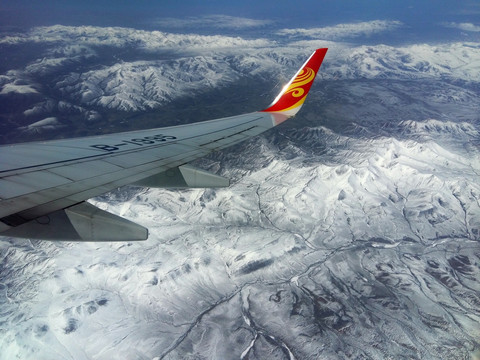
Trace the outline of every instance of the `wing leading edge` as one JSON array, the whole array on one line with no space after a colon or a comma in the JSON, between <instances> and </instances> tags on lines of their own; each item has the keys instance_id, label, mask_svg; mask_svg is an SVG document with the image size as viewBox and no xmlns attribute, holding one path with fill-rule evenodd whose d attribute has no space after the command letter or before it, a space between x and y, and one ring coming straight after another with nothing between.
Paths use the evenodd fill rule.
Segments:
<instances>
[{"instance_id":1,"label":"wing leading edge","mask_svg":"<svg viewBox=\"0 0 480 360\"><path fill-rule=\"evenodd\" d=\"M127 184L154 187L222 187L230 185L228 179L191 167L187 164L212 152L228 147L257 135L281 123L296 114L303 104L327 51L325 48L316 50L282 90L272 104L264 110L242 115L185 125L81 138L0 146L0 235L6 236L53 240L105 241L121 241L144 240L149 236L147 229L130 221L97 208L90 204L86 200Z\"/></svg>"}]
</instances>

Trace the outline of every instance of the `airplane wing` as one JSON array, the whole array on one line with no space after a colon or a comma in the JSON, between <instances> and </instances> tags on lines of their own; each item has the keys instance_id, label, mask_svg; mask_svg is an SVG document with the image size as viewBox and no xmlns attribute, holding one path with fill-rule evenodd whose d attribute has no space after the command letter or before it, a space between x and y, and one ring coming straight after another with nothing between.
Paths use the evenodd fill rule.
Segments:
<instances>
[{"instance_id":1,"label":"airplane wing","mask_svg":"<svg viewBox=\"0 0 480 360\"><path fill-rule=\"evenodd\" d=\"M273 103L265 110L237 116L184 125L90 137L0 146L0 235L5 236L51 240L110 241L146 240L149 232L144 227L95 207L86 200L127 184L152 187L222 187L230 185L228 179L191 167L188 163L214 151L228 147L261 133L281 123L298 112L301 107L328 49L317 49L282 90Z\"/></svg>"}]
</instances>

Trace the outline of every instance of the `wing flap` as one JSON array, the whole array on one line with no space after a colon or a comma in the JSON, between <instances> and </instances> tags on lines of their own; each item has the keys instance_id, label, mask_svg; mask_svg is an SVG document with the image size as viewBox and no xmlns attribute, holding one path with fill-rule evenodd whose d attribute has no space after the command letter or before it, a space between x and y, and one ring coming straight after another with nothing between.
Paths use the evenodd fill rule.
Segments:
<instances>
[{"instance_id":1,"label":"wing flap","mask_svg":"<svg viewBox=\"0 0 480 360\"><path fill-rule=\"evenodd\" d=\"M100 209L89 203L83 202L71 207L57 211L30 221L18 226L10 228L2 233L2 235L23 238L53 240L86 241L93 241L97 242L106 241L136 241L148 239L148 230L144 227L128 220Z\"/></svg>"},{"instance_id":2,"label":"wing flap","mask_svg":"<svg viewBox=\"0 0 480 360\"><path fill-rule=\"evenodd\" d=\"M100 209L86 202L84 202L75 206L65 209L65 211L72 225L83 241L129 241L146 240L148 237L148 229L133 222L123 218Z\"/></svg>"},{"instance_id":3,"label":"wing flap","mask_svg":"<svg viewBox=\"0 0 480 360\"><path fill-rule=\"evenodd\" d=\"M147 187L174 188L211 188L228 187L230 183L229 179L207 172L207 171L195 168L189 165L183 165L141 180L132 185Z\"/></svg>"}]
</instances>

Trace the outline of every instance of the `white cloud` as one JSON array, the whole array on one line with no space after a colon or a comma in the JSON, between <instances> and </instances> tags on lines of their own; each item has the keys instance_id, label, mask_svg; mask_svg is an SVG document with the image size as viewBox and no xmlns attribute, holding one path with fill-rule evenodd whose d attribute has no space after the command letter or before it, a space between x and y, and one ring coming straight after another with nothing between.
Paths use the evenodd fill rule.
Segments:
<instances>
[{"instance_id":1,"label":"white cloud","mask_svg":"<svg viewBox=\"0 0 480 360\"><path fill-rule=\"evenodd\" d=\"M185 28L189 29L196 28L208 28L231 29L240 29L262 27L271 24L272 20L263 20L238 17L223 15L209 15L209 16L181 18L161 18L154 22L155 24L161 27L180 29L181 28Z\"/></svg>"},{"instance_id":2,"label":"white cloud","mask_svg":"<svg viewBox=\"0 0 480 360\"><path fill-rule=\"evenodd\" d=\"M46 127L51 127L56 126L60 124L57 118L55 117L49 117L31 124L25 127L21 127L23 128L27 128Z\"/></svg>"},{"instance_id":3,"label":"white cloud","mask_svg":"<svg viewBox=\"0 0 480 360\"><path fill-rule=\"evenodd\" d=\"M105 46L125 47L126 46L152 51L166 49L192 49L196 50L238 47L244 48L261 47L267 46L272 43L268 40L260 38L260 39L247 40L240 37L234 37L217 35L209 36L194 34L174 34L157 31L149 31L118 27L70 26L56 25L47 27L37 27L25 35L6 36L0 40L0 44L14 44L32 42L59 43L68 43L69 46L76 45Z\"/></svg>"},{"instance_id":4,"label":"white cloud","mask_svg":"<svg viewBox=\"0 0 480 360\"><path fill-rule=\"evenodd\" d=\"M472 23L459 23L451 22L449 23L444 23L443 25L447 27L460 29L460 30L464 31L473 32L480 32L480 26L475 25Z\"/></svg>"},{"instance_id":5,"label":"white cloud","mask_svg":"<svg viewBox=\"0 0 480 360\"><path fill-rule=\"evenodd\" d=\"M23 94L35 94L39 92L30 85L26 84L18 85L13 82L11 83L5 84L0 92L0 94L8 94L12 93Z\"/></svg>"},{"instance_id":6,"label":"white cloud","mask_svg":"<svg viewBox=\"0 0 480 360\"><path fill-rule=\"evenodd\" d=\"M305 37L321 39L327 39L332 40L362 36L368 36L377 33L393 30L403 25L400 21L373 20L375 21L341 24L333 26L318 28L314 28L306 29L302 28L292 29L283 29L277 32L278 35L281 35L293 37Z\"/></svg>"},{"instance_id":7,"label":"white cloud","mask_svg":"<svg viewBox=\"0 0 480 360\"><path fill-rule=\"evenodd\" d=\"M26 126L18 127L18 130L31 133L40 133L57 129L64 127L66 127L55 117L49 117L42 120L38 121Z\"/></svg>"}]
</instances>

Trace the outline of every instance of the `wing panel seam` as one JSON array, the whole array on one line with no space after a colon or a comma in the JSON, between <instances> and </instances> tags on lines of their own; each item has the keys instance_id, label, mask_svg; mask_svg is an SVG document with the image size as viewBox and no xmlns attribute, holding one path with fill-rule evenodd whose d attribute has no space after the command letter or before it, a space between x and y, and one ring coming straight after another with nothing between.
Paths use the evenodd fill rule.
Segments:
<instances>
[{"instance_id":1,"label":"wing panel seam","mask_svg":"<svg viewBox=\"0 0 480 360\"><path fill-rule=\"evenodd\" d=\"M65 160L55 161L56 162L45 163L34 165L5 170L1 170L0 173L1 174L24 170L29 169L41 168L46 167L53 165L68 164L77 161L92 159L97 158L101 159L108 158L112 156L124 155L132 153L163 147L184 142L184 141L194 139L198 137L206 136L214 134L223 131L227 130L256 121L262 119L262 116L260 116L243 123L228 127L213 131L198 135L188 137L181 139L169 141L168 143L164 144L159 144L142 147L141 149L132 149L115 152L114 154L99 154ZM247 130L242 130L243 132ZM193 147L195 146L187 145ZM254 127L248 128L250 129Z\"/></svg>"}]
</instances>

